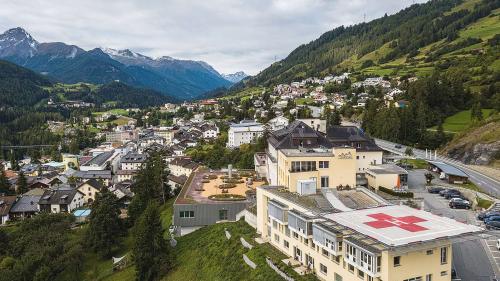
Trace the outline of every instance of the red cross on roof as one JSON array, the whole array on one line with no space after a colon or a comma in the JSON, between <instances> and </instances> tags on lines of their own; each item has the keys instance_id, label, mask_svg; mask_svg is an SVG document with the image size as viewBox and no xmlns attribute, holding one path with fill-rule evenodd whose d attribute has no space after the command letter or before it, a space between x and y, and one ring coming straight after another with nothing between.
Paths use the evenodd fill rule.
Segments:
<instances>
[{"instance_id":1,"label":"red cross on roof","mask_svg":"<svg viewBox=\"0 0 500 281\"><path fill-rule=\"evenodd\" d=\"M383 228L394 227L398 227L405 230L412 232L417 232L425 230L429 230L427 228L417 225L416 223L428 221L426 220L415 216L395 217L382 213L377 213L375 214L371 214L367 216L371 217L377 220L375 221L365 222L365 224L378 229Z\"/></svg>"}]
</instances>

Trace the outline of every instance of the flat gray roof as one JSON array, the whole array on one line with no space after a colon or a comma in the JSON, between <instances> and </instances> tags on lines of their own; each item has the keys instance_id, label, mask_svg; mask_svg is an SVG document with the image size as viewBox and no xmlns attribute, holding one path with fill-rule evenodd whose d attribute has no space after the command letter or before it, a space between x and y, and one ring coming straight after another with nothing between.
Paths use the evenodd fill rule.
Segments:
<instances>
[{"instance_id":1,"label":"flat gray roof","mask_svg":"<svg viewBox=\"0 0 500 281\"><path fill-rule=\"evenodd\" d=\"M451 175L452 175L469 178L468 177L468 175L466 173L459 169L455 167L445 163L436 161L430 161L428 162L437 167L443 172L446 174Z\"/></svg>"}]
</instances>

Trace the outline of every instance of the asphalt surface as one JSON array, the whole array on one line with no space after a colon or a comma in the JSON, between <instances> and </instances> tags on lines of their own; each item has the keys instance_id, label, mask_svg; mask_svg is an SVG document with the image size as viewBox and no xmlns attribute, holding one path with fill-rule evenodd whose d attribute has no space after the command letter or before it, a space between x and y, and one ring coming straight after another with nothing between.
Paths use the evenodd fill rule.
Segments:
<instances>
[{"instance_id":1,"label":"asphalt surface","mask_svg":"<svg viewBox=\"0 0 500 281\"><path fill-rule=\"evenodd\" d=\"M443 156L437 155L437 159L432 161L440 161L445 163L456 167L464 172L469 176L469 180L475 184L480 187L487 193L497 198L500 198L500 180L494 179L468 167L462 163L456 160L448 158ZM379 139L375 139L376 144L385 150L400 154L404 154L407 146L401 145L401 148L396 148L396 143L391 142ZM416 149L412 149L414 156L418 158L425 159L425 150Z\"/></svg>"},{"instance_id":2,"label":"asphalt surface","mask_svg":"<svg viewBox=\"0 0 500 281\"><path fill-rule=\"evenodd\" d=\"M456 271L459 278L464 281L491 281L494 276L498 273L498 266L496 262L500 262L500 253L495 253L495 247L489 247L492 241L498 239L495 235L500 236L496 233L488 233L485 240L482 236L476 236L454 244L453 247L453 267ZM462 210L452 209L448 207L448 201L437 194L431 194L426 191L424 174L426 170L410 170L408 179L409 189L415 193L415 197L424 199L425 210L441 216L445 216L465 223L477 225L481 224L476 218L476 213L469 210ZM494 257L499 256L498 261Z\"/></svg>"}]
</instances>

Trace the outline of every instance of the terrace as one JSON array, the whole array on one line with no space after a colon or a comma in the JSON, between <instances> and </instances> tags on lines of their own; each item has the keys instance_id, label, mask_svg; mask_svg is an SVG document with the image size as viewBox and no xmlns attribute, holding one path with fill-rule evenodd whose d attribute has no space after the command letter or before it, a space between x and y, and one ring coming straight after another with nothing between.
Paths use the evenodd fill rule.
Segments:
<instances>
[{"instance_id":1,"label":"terrace","mask_svg":"<svg viewBox=\"0 0 500 281\"><path fill-rule=\"evenodd\" d=\"M187 181L177 199L177 204L204 203L213 203L233 201L243 201L247 200L247 195L255 193L255 189L266 182L258 179L253 171L242 171L236 172L229 169L227 172L223 171L211 171L203 167L201 167L194 172Z\"/></svg>"}]
</instances>

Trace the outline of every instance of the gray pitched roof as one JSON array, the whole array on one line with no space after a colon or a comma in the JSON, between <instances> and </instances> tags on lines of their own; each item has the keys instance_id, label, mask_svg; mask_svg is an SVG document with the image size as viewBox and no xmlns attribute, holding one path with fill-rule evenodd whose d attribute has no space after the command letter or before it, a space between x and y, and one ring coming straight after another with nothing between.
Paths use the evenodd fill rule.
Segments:
<instances>
[{"instance_id":1,"label":"gray pitched roof","mask_svg":"<svg viewBox=\"0 0 500 281\"><path fill-rule=\"evenodd\" d=\"M37 205L42 196L40 195L27 195L25 194L18 198L18 199L15 203L10 212L13 213L35 212L39 211Z\"/></svg>"}]
</instances>

